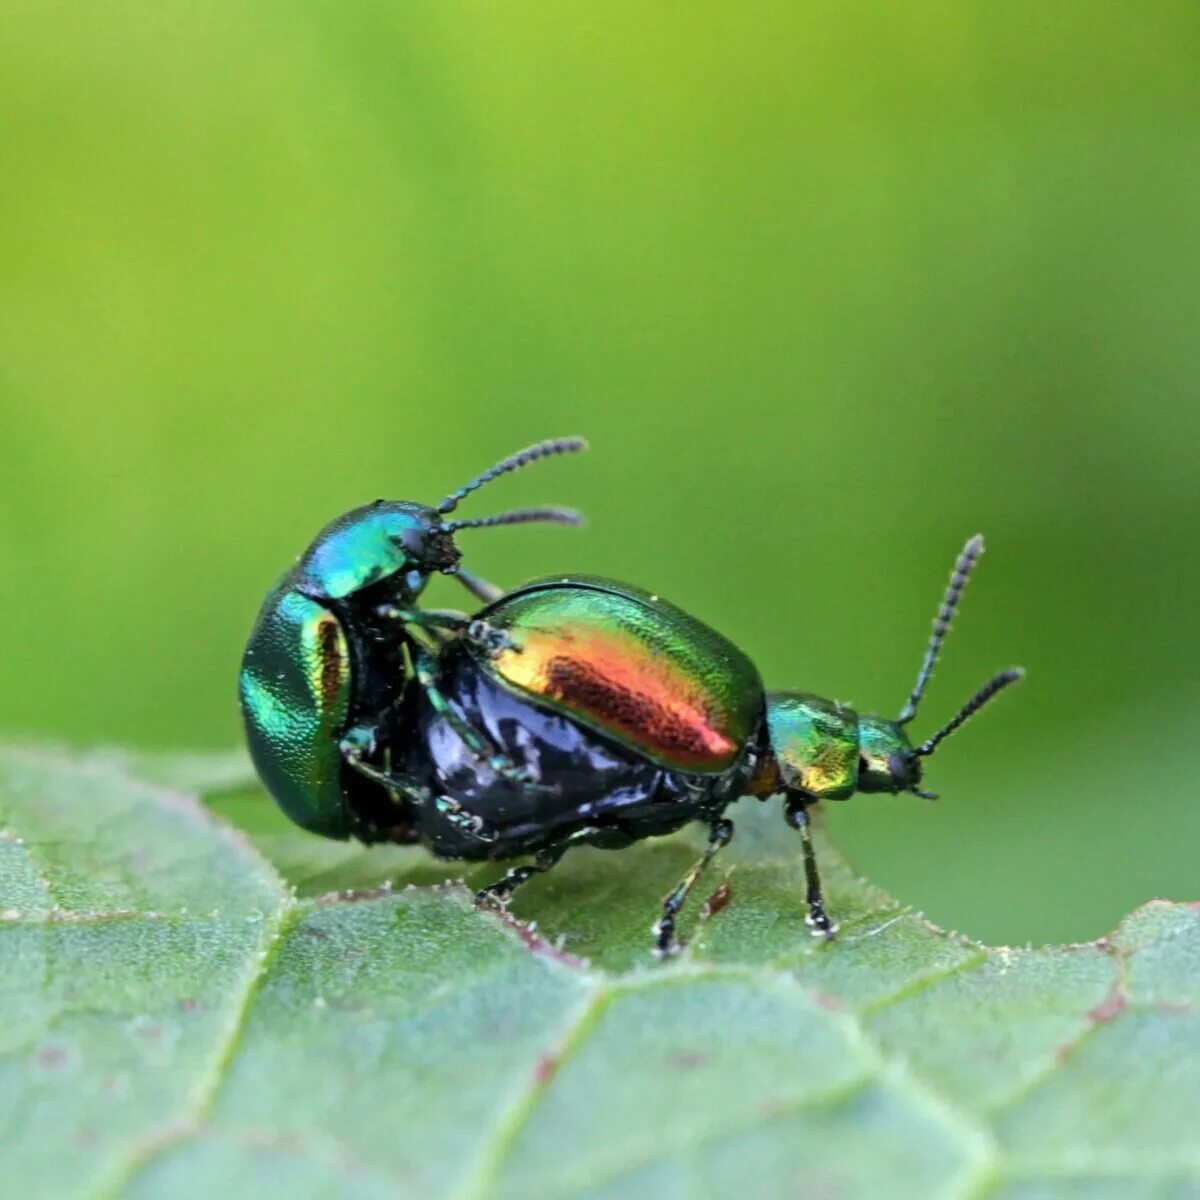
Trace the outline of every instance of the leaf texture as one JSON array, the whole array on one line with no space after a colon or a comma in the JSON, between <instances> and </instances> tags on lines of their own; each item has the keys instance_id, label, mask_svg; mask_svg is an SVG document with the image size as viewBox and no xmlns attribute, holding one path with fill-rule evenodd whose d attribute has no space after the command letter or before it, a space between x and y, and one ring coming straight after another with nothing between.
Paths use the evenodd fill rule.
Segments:
<instances>
[{"instance_id":1,"label":"leaf texture","mask_svg":"<svg viewBox=\"0 0 1200 1200\"><path fill-rule=\"evenodd\" d=\"M830 903L843 922L836 943L814 942L803 923L800 856L775 807L744 801L734 812L739 836L701 894L714 896L706 918L691 903L682 926L692 941L679 960L660 966L647 954L657 902L694 859L700 842L686 834L615 853L581 850L523 890L510 918L475 911L457 870L411 849L362 849L293 832L254 787L241 756L70 755L53 748L9 747L0 753L0 1178L4 1195L105 1198L210 1197L496 1200L927 1197L1092 1200L1200 1196L1200 905L1152 901L1095 944L1037 949L984 947L938 929L861 879L820 839ZM489 866L468 872L471 887L497 873Z\"/></svg>"}]
</instances>

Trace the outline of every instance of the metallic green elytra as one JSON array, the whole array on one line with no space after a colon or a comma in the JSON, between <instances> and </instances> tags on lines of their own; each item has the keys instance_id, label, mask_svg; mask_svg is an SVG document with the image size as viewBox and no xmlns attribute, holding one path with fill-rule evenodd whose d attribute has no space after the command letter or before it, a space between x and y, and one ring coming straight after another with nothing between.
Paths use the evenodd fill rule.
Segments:
<instances>
[{"instance_id":1,"label":"metallic green elytra","mask_svg":"<svg viewBox=\"0 0 1200 1200\"><path fill-rule=\"evenodd\" d=\"M499 604L478 614L501 639L500 648L473 650L495 678L635 750L661 765L700 774L725 773L743 752L763 717L763 686L757 668L741 650L699 620L657 596L627 584L592 576L536 580L507 595Z\"/></svg>"},{"instance_id":2,"label":"metallic green elytra","mask_svg":"<svg viewBox=\"0 0 1200 1200\"><path fill-rule=\"evenodd\" d=\"M364 818L354 801L364 794L384 721L405 683L405 650L421 665L427 653L410 635L414 626L454 632L468 623L464 614L418 611L415 606L432 572L454 575L480 600L494 600L500 590L461 569L456 530L540 521L578 524L574 510L552 507L525 509L473 520L446 520L462 498L498 476L548 456L585 449L582 438L563 438L544 441L506 458L433 507L409 501L380 501L351 510L325 525L291 569L278 580L263 603L245 648L239 682L241 706L251 757L264 784L285 813L300 826L328 837L344 838L361 831ZM475 745L484 746L470 729L462 732ZM421 684L431 691L437 686L430 677Z\"/></svg>"},{"instance_id":3,"label":"metallic green elytra","mask_svg":"<svg viewBox=\"0 0 1200 1200\"><path fill-rule=\"evenodd\" d=\"M342 804L342 755L338 744L347 725L351 688L351 654L341 623L332 612L295 590L286 575L267 597L255 626L255 634L245 653L240 680L242 705L251 756L266 787L290 819L311 831L331 837L347 836Z\"/></svg>"}]
</instances>

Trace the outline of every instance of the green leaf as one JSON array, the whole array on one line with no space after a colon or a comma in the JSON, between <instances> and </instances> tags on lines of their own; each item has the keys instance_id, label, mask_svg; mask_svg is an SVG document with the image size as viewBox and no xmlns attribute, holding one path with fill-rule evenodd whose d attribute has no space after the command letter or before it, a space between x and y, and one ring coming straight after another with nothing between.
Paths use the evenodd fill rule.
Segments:
<instances>
[{"instance_id":1,"label":"green leaf","mask_svg":"<svg viewBox=\"0 0 1200 1200\"><path fill-rule=\"evenodd\" d=\"M727 885L728 902L703 919L691 904L682 927L693 939L680 960L658 966L646 952L658 900L694 859L699 843L683 834L615 854L581 850L521 893L511 919L474 911L458 873L412 849L365 850L293 832L254 787L241 756L154 757L13 747L0 751L0 1183L7 1196L86 1197L477 1198L922 1197L1084 1198L1195 1197L1200 1189L1200 907L1154 901L1095 944L1034 950L982 947L940 930L859 879L821 838L822 868L843 933L833 945L813 941L803 924L798 850L775 805L744 802L733 811L739 834L701 893ZM489 866L468 872L472 885L497 873Z\"/></svg>"}]
</instances>

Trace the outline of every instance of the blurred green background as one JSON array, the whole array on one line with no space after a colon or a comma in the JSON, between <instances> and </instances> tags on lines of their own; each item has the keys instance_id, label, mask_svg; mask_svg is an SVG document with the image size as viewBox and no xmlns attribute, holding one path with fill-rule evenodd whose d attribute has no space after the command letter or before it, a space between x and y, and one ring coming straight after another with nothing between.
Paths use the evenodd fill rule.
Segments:
<instances>
[{"instance_id":1,"label":"blurred green background","mask_svg":"<svg viewBox=\"0 0 1200 1200\"><path fill-rule=\"evenodd\" d=\"M495 484L469 513L546 500L582 505L592 518L585 533L541 528L464 534L471 565L507 584L554 569L590 569L650 585L706 618L751 652L773 686L800 686L894 713L909 688L954 553L979 528L990 545L917 730L942 721L992 669L1020 661L1030 678L945 749L927 775L943 802L863 797L829 814L835 834L864 872L943 923L981 937L1019 942L1093 937L1148 896L1200 897L1194 732L1200 719L1197 298L1200 281L1200 11L1194 3L433 4L394 0L84 4L8 0L0 49L0 549L7 567L0 727L81 742L221 748L240 739L233 684L242 643L266 586L329 516L376 495L434 500L500 455L546 434L586 433L594 452Z\"/></svg>"}]
</instances>

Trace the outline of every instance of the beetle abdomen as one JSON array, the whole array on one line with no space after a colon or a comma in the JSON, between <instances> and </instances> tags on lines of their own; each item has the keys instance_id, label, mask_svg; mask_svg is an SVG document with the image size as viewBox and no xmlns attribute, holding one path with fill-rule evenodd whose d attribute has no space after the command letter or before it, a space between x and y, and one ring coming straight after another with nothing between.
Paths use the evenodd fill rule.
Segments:
<instances>
[{"instance_id":1,"label":"beetle abdomen","mask_svg":"<svg viewBox=\"0 0 1200 1200\"><path fill-rule=\"evenodd\" d=\"M289 588L286 576L267 598L247 645L239 679L242 710L250 750L256 768L271 794L291 819L311 831L332 837L347 837L341 781L342 760L339 741L347 723L351 677L349 646L338 618L317 602Z\"/></svg>"},{"instance_id":2,"label":"beetle abdomen","mask_svg":"<svg viewBox=\"0 0 1200 1200\"><path fill-rule=\"evenodd\" d=\"M505 597L481 615L491 627L502 632L511 644L487 656L480 649L475 652L492 676L673 769L705 774L723 773L734 764L761 721L764 703L762 683L756 668L736 646L677 607L632 587L603 580L581 578L533 583Z\"/></svg>"}]
</instances>

